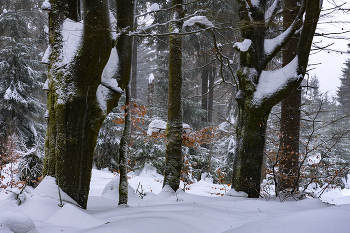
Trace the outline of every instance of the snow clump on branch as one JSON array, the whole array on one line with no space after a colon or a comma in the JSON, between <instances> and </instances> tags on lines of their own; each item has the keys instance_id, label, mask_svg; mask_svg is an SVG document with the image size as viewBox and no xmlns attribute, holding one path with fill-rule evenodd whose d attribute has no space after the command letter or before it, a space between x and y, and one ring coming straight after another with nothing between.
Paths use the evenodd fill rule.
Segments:
<instances>
[{"instance_id":1,"label":"snow clump on branch","mask_svg":"<svg viewBox=\"0 0 350 233\"><path fill-rule=\"evenodd\" d=\"M248 51L249 47L251 46L252 42L250 39L246 39L242 42L237 42L232 46L235 48L239 50L240 52L244 52Z\"/></svg>"},{"instance_id":2,"label":"snow clump on branch","mask_svg":"<svg viewBox=\"0 0 350 233\"><path fill-rule=\"evenodd\" d=\"M211 28L215 26L208 20L206 16L195 16L193 17L192 17L184 22L183 27L184 28L191 26L195 25L193 24L198 24L203 25L207 28Z\"/></svg>"},{"instance_id":3,"label":"snow clump on branch","mask_svg":"<svg viewBox=\"0 0 350 233\"><path fill-rule=\"evenodd\" d=\"M298 63L298 55L292 61L285 66L279 69L271 71L262 71L256 90L254 94L253 100L252 100L255 105L260 105L264 99L268 99L273 95L287 86L290 82L294 81L300 77L297 75Z\"/></svg>"},{"instance_id":4,"label":"snow clump on branch","mask_svg":"<svg viewBox=\"0 0 350 233\"><path fill-rule=\"evenodd\" d=\"M155 3L151 5L149 9L149 13L150 12L158 11L160 8L159 4Z\"/></svg>"}]
</instances>

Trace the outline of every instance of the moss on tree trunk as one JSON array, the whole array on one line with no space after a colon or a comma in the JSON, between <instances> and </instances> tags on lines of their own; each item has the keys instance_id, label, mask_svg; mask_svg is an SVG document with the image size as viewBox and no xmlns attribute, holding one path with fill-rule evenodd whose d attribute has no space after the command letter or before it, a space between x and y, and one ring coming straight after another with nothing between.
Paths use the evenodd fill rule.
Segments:
<instances>
[{"instance_id":1,"label":"moss on tree trunk","mask_svg":"<svg viewBox=\"0 0 350 233\"><path fill-rule=\"evenodd\" d=\"M52 10L49 16L50 40L52 51L50 58L51 63L48 76L50 82L49 86L48 103L49 116L46 140L44 175L54 176L59 187L76 201L81 207L86 208L89 190L94 151L99 130L107 114L116 106L121 94L101 86L101 75L109 58L113 44L110 33L108 1L88 0L83 0L84 10L83 32L80 46L72 61L62 65L62 45L62 23L68 18L78 23L79 19L77 8L79 1L63 0L51 0ZM125 88L130 78L130 65L119 69L122 73L119 77L118 83L120 88ZM102 100L96 96L98 88L103 88L108 94L106 98ZM121 61L128 65L127 59L132 59L121 52ZM123 49L128 53L127 47ZM124 7L129 7L126 3Z\"/></svg>"},{"instance_id":2,"label":"moss on tree trunk","mask_svg":"<svg viewBox=\"0 0 350 233\"><path fill-rule=\"evenodd\" d=\"M125 112L125 124L123 134L120 142L119 151L119 166L120 174L119 195L119 205L123 204L127 204L128 200L128 192L127 163L128 158L127 157L128 153L128 149L130 141L131 122L130 109L131 108L130 101L131 97L130 96L130 85L128 85L125 90L126 94L126 98L125 105L126 105Z\"/></svg>"},{"instance_id":3,"label":"moss on tree trunk","mask_svg":"<svg viewBox=\"0 0 350 233\"><path fill-rule=\"evenodd\" d=\"M167 140L165 154L166 158L164 174L164 181L163 186L168 185L175 191L179 188L182 163L182 135L183 131L182 120L182 105L181 92L183 79L182 64L182 36L174 34L170 36L169 65L169 81L168 104L168 118L166 132ZM171 32L181 31L182 24L180 21L183 17L183 0L173 0L173 19L179 20L179 22L172 22L168 30Z\"/></svg>"},{"instance_id":4,"label":"moss on tree trunk","mask_svg":"<svg viewBox=\"0 0 350 233\"><path fill-rule=\"evenodd\" d=\"M264 152L266 129L266 124L270 109L255 108L250 106L247 104L239 104L239 109L238 120L236 129L237 137L237 144L235 153L236 157L234 161L234 174L232 183L233 187L236 191L243 191L247 193L249 197L255 198L259 197L260 189L261 170Z\"/></svg>"},{"instance_id":5,"label":"moss on tree trunk","mask_svg":"<svg viewBox=\"0 0 350 233\"><path fill-rule=\"evenodd\" d=\"M284 40L277 44L267 52L265 42L268 36L268 28L272 23L265 20L266 1L258 1L259 5L248 4L244 1L240 1L240 18L242 25L241 34L243 38L249 40L251 43L248 50L237 48L240 53L240 68L237 72L238 91L236 98L239 107L239 111L236 132L237 140L235 154L232 185L236 191L243 191L247 193L249 197L259 197L260 191L261 167L262 167L266 130L266 124L268 116L272 107L295 91L300 84L305 74L312 41L319 17L321 7L319 0L308 0L298 6L298 13L289 31L285 35ZM293 57L297 59L297 66L295 72L284 72L285 77L280 77L288 81L271 92L266 92L260 89L264 94L255 96L262 74L267 65L293 37L297 33L301 33ZM296 31L302 23L300 32ZM265 73L265 75L274 75L271 73Z\"/></svg>"}]
</instances>

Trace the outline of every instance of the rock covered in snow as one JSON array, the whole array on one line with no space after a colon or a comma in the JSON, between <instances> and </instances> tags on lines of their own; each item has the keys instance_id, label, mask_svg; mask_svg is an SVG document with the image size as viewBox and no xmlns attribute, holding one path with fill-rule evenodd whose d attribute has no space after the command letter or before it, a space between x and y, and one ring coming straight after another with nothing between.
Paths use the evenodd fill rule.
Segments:
<instances>
[{"instance_id":1,"label":"rock covered in snow","mask_svg":"<svg viewBox=\"0 0 350 233\"><path fill-rule=\"evenodd\" d=\"M152 133L163 133L164 135L166 128L167 122L166 122L162 120L155 120L151 122L148 127L147 135L152 135ZM184 133L189 133L191 130L191 128L189 124L183 123L183 129Z\"/></svg>"},{"instance_id":2,"label":"rock covered in snow","mask_svg":"<svg viewBox=\"0 0 350 233\"><path fill-rule=\"evenodd\" d=\"M148 135L152 135L152 133L165 133L166 125L167 123L165 121L161 120L155 120L153 121L149 124L147 133Z\"/></svg>"},{"instance_id":3,"label":"rock covered in snow","mask_svg":"<svg viewBox=\"0 0 350 233\"><path fill-rule=\"evenodd\" d=\"M38 186L33 190L32 195L32 196L36 195L36 196L53 198L59 201L60 200L59 198L58 187L56 183L55 178L50 176L46 176ZM74 205L78 205L73 199L60 189L59 188L62 201L70 203Z\"/></svg>"},{"instance_id":4,"label":"rock covered in snow","mask_svg":"<svg viewBox=\"0 0 350 233\"><path fill-rule=\"evenodd\" d=\"M113 179L104 187L104 188L102 192L102 197L108 198L111 199L118 201L119 199L119 185L120 179L121 178L117 177ZM141 200L137 195L135 192L135 191L129 184L128 187L128 196L129 202L139 201Z\"/></svg>"},{"instance_id":5,"label":"rock covered in snow","mask_svg":"<svg viewBox=\"0 0 350 233\"><path fill-rule=\"evenodd\" d=\"M90 228L107 223L103 220L90 215L83 210L77 207L70 204L65 204L62 208L47 219L46 218L45 223L53 224L56 225L72 227L79 228Z\"/></svg>"},{"instance_id":6,"label":"rock covered in snow","mask_svg":"<svg viewBox=\"0 0 350 233\"><path fill-rule=\"evenodd\" d=\"M39 232L36 228L34 223L32 219L23 213L11 211L2 211L4 212L0 212L0 232L3 233L39 233Z\"/></svg>"},{"instance_id":7,"label":"rock covered in snow","mask_svg":"<svg viewBox=\"0 0 350 233\"><path fill-rule=\"evenodd\" d=\"M231 189L225 194L226 196L239 197L248 197L248 194L242 191L237 192L237 191L232 188L233 189Z\"/></svg>"}]
</instances>

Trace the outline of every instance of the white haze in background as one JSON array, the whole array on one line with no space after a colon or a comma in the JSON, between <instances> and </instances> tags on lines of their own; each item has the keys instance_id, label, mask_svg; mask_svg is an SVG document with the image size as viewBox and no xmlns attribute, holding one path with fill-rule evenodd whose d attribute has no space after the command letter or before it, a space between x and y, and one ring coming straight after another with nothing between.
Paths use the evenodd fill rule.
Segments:
<instances>
[{"instance_id":1,"label":"white haze in background","mask_svg":"<svg viewBox=\"0 0 350 233\"><path fill-rule=\"evenodd\" d=\"M310 77L315 75L319 78L321 91L326 92L326 91L331 95L335 95L337 88L340 85L341 69L345 67L343 64L346 60L350 58L349 54L343 54L324 51L318 53L310 55L309 64L319 64L307 67L310 71ZM325 18L321 18L317 28L316 32L321 33L336 33L343 32L349 30L350 12L342 13L338 11L336 13ZM313 41L315 43L321 47L328 45L326 44L335 43L329 48L338 50L347 51L348 49L347 43L350 43L349 38L348 40L338 39L329 39L322 37L315 37ZM324 0L323 3L323 9L328 9L334 7L334 4L329 1ZM348 1L342 8L350 9L350 2ZM339 36L346 37L350 38L350 33L348 33ZM346 2L342 0L335 1L338 5L344 2ZM334 23L329 23L332 21Z\"/></svg>"}]
</instances>

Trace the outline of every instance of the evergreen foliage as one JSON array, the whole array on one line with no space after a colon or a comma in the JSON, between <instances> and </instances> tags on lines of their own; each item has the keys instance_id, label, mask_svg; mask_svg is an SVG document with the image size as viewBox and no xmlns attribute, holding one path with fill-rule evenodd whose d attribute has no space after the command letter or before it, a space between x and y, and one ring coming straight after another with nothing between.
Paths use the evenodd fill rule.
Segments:
<instances>
[{"instance_id":1,"label":"evergreen foliage","mask_svg":"<svg viewBox=\"0 0 350 233\"><path fill-rule=\"evenodd\" d=\"M46 67L40 63L41 57L45 48L42 46L46 40L47 32L47 28L45 25L45 19L38 7L40 2L27 0L5 0L0 3L0 81L1 85L0 92L0 132L1 142L6 143L7 138L11 135L16 135L17 139L18 150L26 152L32 149L37 149L38 156L42 156L43 152L44 131L46 127L43 117L45 96L41 89L45 80Z\"/></svg>"}]
</instances>

